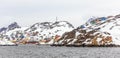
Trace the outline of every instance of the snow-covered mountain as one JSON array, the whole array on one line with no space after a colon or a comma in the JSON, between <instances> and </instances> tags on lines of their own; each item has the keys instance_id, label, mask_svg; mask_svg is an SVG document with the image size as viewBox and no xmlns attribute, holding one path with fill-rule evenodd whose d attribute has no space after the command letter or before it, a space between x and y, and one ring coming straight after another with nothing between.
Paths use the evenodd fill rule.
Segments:
<instances>
[{"instance_id":1,"label":"snow-covered mountain","mask_svg":"<svg viewBox=\"0 0 120 58\"><path fill-rule=\"evenodd\" d=\"M22 28L16 23L18 22L14 22L9 25L7 26L9 27L4 27L0 28L0 33L5 33L11 30L13 30L17 28Z\"/></svg>"},{"instance_id":2,"label":"snow-covered mountain","mask_svg":"<svg viewBox=\"0 0 120 58\"><path fill-rule=\"evenodd\" d=\"M4 32L8 29L6 27L2 27L1 29L0 27L0 33Z\"/></svg>"},{"instance_id":3,"label":"snow-covered mountain","mask_svg":"<svg viewBox=\"0 0 120 58\"><path fill-rule=\"evenodd\" d=\"M0 37L3 41L4 38L11 42L19 44L33 43L38 44L38 43L41 44L54 44L71 45L97 45L95 46L104 45L120 45L120 35L119 37L120 33L119 34L120 30L120 15L114 15L116 16L100 17L96 17L90 18L85 24L78 26L80 27L74 28L74 26L73 25L66 21L47 22L44 22L36 23L29 27L20 27L16 22L11 24L7 27L4 27L0 29L1 35L0 33Z\"/></svg>"},{"instance_id":4,"label":"snow-covered mountain","mask_svg":"<svg viewBox=\"0 0 120 58\"><path fill-rule=\"evenodd\" d=\"M42 42L44 43L45 44L45 42L46 42L48 42L54 38L52 37L55 37L57 35L62 36L63 33L70 31L74 29L74 26L68 22L66 21L58 21L54 22L46 22L36 23L29 27L21 27L15 22L11 24L7 27L5 28L1 28L0 31L1 29L1 34L0 38L10 39L8 40L15 43L21 43L25 44L27 42L40 42L38 43ZM50 42L53 43L53 41ZM43 41L46 41L44 42L43 42Z\"/></svg>"},{"instance_id":5,"label":"snow-covered mountain","mask_svg":"<svg viewBox=\"0 0 120 58\"><path fill-rule=\"evenodd\" d=\"M52 29L60 27L63 27L74 28L74 26L68 22L66 21L59 21L55 22L45 22L33 24L30 28L29 28L24 31L30 31L28 32L33 31L38 31L38 29L44 30L45 29Z\"/></svg>"},{"instance_id":6,"label":"snow-covered mountain","mask_svg":"<svg viewBox=\"0 0 120 58\"><path fill-rule=\"evenodd\" d=\"M9 27L4 27L0 28L0 45L16 45L16 44L10 41L9 42L10 38L9 35L11 34L7 35L7 33L12 31L16 29L20 29L21 27L15 22L14 22L9 25L7 26Z\"/></svg>"},{"instance_id":7,"label":"snow-covered mountain","mask_svg":"<svg viewBox=\"0 0 120 58\"><path fill-rule=\"evenodd\" d=\"M58 21L54 22L45 22L33 24L33 25L25 30L25 32L30 33L30 32L35 34L36 32L37 38L50 41L54 38L52 37L55 37L57 35L62 36L63 33L70 31L74 29L74 26L68 22L66 21ZM51 44L53 43L52 41ZM33 36L34 36L34 35L33 34ZM42 41L41 40L41 42L42 42Z\"/></svg>"},{"instance_id":8,"label":"snow-covered mountain","mask_svg":"<svg viewBox=\"0 0 120 58\"><path fill-rule=\"evenodd\" d=\"M120 45L120 32L119 34L120 30L120 15L116 15L116 16L100 17L96 18L91 18L84 24L73 30L69 32L64 33L62 37L53 44L59 44L70 45L68 44L77 45L84 45L82 44L87 45L112 45L110 44L115 45Z\"/></svg>"},{"instance_id":9,"label":"snow-covered mountain","mask_svg":"<svg viewBox=\"0 0 120 58\"><path fill-rule=\"evenodd\" d=\"M8 26L8 31L11 30L13 30L17 28L22 28L16 23L18 22L14 22Z\"/></svg>"}]
</instances>

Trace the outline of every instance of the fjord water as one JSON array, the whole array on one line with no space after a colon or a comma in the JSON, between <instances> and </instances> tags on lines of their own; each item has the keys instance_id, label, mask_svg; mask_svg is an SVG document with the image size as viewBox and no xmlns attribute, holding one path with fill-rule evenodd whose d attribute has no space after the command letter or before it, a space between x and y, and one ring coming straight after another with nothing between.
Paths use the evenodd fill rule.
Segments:
<instances>
[{"instance_id":1,"label":"fjord water","mask_svg":"<svg viewBox=\"0 0 120 58\"><path fill-rule=\"evenodd\" d=\"M120 47L54 47L43 45L21 45L17 46L0 46L0 58L119 58L120 56Z\"/></svg>"}]
</instances>

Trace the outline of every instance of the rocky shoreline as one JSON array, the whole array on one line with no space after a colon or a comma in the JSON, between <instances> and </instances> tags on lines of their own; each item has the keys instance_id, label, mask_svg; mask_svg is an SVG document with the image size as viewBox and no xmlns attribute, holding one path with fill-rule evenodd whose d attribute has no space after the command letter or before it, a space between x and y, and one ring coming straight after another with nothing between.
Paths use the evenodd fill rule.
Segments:
<instances>
[{"instance_id":1,"label":"rocky shoreline","mask_svg":"<svg viewBox=\"0 0 120 58\"><path fill-rule=\"evenodd\" d=\"M49 46L53 46L58 47L58 46L60 47L64 46L69 47L120 47L120 45L116 45L112 44L108 45L83 45L85 44L81 45L77 45L73 44L72 46L72 44L68 45L58 44L54 44Z\"/></svg>"}]
</instances>

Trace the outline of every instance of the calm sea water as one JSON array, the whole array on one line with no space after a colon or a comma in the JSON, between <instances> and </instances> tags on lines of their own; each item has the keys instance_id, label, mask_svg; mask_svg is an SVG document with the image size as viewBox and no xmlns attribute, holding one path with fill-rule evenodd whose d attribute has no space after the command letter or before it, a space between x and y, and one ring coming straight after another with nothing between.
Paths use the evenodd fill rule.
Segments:
<instances>
[{"instance_id":1,"label":"calm sea water","mask_svg":"<svg viewBox=\"0 0 120 58\"><path fill-rule=\"evenodd\" d=\"M120 58L120 47L53 47L44 45L40 46L36 45L20 45L18 46L0 46L0 58Z\"/></svg>"}]
</instances>

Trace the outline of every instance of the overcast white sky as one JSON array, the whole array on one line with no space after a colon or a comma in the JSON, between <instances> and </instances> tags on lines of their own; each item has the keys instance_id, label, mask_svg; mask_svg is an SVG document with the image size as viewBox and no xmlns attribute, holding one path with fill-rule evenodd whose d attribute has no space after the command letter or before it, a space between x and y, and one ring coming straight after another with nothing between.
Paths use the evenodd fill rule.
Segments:
<instances>
[{"instance_id":1,"label":"overcast white sky","mask_svg":"<svg viewBox=\"0 0 120 58\"><path fill-rule=\"evenodd\" d=\"M104 16L120 14L120 0L0 0L0 27L6 26L15 21L19 23L19 25L24 26L28 26L33 24L37 22L50 21L55 21L55 17L57 16L59 20L64 20L68 21L74 25L74 26L78 26L83 23L89 18L92 16Z\"/></svg>"}]
</instances>

